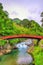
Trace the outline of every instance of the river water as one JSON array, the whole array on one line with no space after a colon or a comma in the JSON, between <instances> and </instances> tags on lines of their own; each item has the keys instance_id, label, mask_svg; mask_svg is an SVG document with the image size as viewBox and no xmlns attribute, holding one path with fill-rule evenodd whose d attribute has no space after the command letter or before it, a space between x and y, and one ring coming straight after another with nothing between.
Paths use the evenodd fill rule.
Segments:
<instances>
[{"instance_id":1,"label":"river water","mask_svg":"<svg viewBox=\"0 0 43 65\"><path fill-rule=\"evenodd\" d=\"M31 55L27 53L27 49L30 48L26 45L24 44L27 42L23 42L21 43L20 43L16 45L18 48L19 49L14 50L9 54L1 56L0 57L0 65L29 65L33 60ZM30 43L29 42L29 44L30 44Z\"/></svg>"}]
</instances>

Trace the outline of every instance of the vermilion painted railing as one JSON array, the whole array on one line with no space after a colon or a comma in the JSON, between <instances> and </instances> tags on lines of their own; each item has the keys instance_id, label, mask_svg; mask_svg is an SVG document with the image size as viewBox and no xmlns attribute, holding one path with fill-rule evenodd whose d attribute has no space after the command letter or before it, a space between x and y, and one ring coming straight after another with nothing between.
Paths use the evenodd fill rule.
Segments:
<instances>
[{"instance_id":1,"label":"vermilion painted railing","mask_svg":"<svg viewBox=\"0 0 43 65\"><path fill-rule=\"evenodd\" d=\"M0 39L8 39L19 38L26 38L37 39L43 39L43 36L37 36L25 34L20 34L18 35L7 36L4 36L0 37Z\"/></svg>"}]
</instances>

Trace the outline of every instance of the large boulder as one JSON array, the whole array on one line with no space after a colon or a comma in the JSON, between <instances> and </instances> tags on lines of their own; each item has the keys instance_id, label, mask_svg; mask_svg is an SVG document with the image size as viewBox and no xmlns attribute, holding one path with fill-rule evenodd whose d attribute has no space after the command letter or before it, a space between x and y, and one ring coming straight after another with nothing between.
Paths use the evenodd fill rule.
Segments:
<instances>
[{"instance_id":1,"label":"large boulder","mask_svg":"<svg viewBox=\"0 0 43 65\"><path fill-rule=\"evenodd\" d=\"M11 45L8 43L7 42L4 46L4 49L8 49L6 50L12 49Z\"/></svg>"}]
</instances>

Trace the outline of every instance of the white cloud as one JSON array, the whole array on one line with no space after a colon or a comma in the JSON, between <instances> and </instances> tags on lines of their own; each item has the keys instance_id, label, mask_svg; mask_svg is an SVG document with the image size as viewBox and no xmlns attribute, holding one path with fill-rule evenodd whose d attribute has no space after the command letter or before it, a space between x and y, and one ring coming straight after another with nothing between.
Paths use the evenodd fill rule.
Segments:
<instances>
[{"instance_id":1,"label":"white cloud","mask_svg":"<svg viewBox=\"0 0 43 65\"><path fill-rule=\"evenodd\" d=\"M19 7L14 7L12 12L10 14L9 12L9 17L14 18L18 18L23 19L28 17L28 10L24 8L17 6ZM15 13L16 13L16 14L15 15Z\"/></svg>"},{"instance_id":2,"label":"white cloud","mask_svg":"<svg viewBox=\"0 0 43 65\"><path fill-rule=\"evenodd\" d=\"M13 19L14 18L24 19L24 18L36 20L39 24L41 24L40 19L40 14L38 10L38 7L36 11L36 7L35 9L32 9L24 8L20 6L16 6L14 7L12 8L14 9L10 9L9 12L9 17Z\"/></svg>"},{"instance_id":3,"label":"white cloud","mask_svg":"<svg viewBox=\"0 0 43 65\"><path fill-rule=\"evenodd\" d=\"M40 25L39 20L40 22L40 13L42 10L41 9L43 9L43 8L41 8L42 6L41 2L42 4L41 0L31 0L33 1L29 0L13 0L9 1L11 0L5 1L7 0L1 0L3 4L4 8L4 10L8 11L10 19L11 18L17 18L24 19L25 18L29 19L33 19L39 23Z\"/></svg>"}]
</instances>

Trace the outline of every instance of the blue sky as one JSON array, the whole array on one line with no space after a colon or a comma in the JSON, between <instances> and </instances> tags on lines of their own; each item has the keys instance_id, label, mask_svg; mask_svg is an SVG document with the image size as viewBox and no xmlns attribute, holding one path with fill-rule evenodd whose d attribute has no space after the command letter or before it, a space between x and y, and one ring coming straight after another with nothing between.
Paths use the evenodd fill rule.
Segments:
<instances>
[{"instance_id":1,"label":"blue sky","mask_svg":"<svg viewBox=\"0 0 43 65\"><path fill-rule=\"evenodd\" d=\"M9 13L9 17L12 18L17 18L22 19L26 18L31 20L32 19L36 21L40 24L42 23L40 22L41 18L40 15L43 10L43 0L0 0L1 3L3 3L4 10L7 10Z\"/></svg>"}]
</instances>

